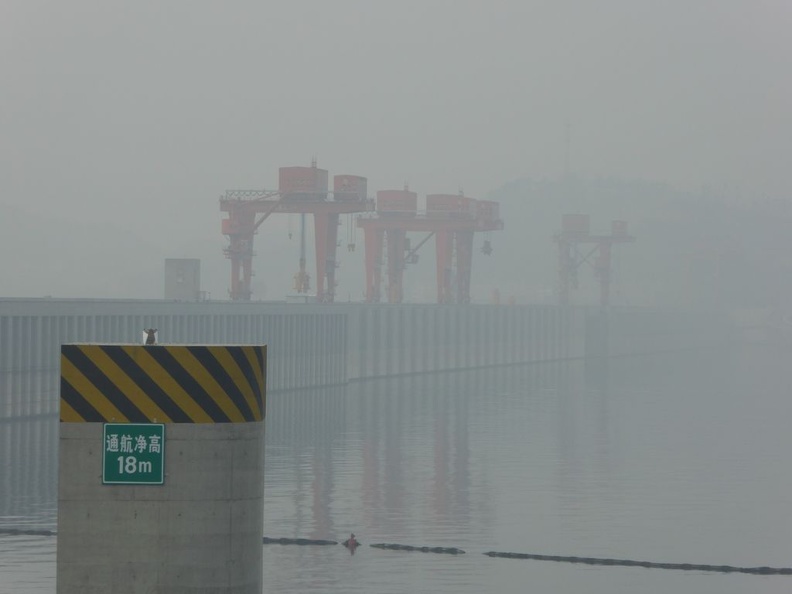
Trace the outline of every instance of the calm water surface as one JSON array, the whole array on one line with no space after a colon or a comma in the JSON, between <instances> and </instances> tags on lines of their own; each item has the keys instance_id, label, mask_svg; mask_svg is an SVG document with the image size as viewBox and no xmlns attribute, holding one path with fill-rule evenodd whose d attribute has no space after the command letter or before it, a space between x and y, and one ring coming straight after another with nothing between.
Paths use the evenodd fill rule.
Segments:
<instances>
[{"instance_id":1,"label":"calm water surface","mask_svg":"<svg viewBox=\"0 0 792 594\"><path fill-rule=\"evenodd\" d=\"M792 447L791 352L754 347L744 351L689 353L615 360L607 366L573 362L362 382L338 388L271 394L268 401L264 532L266 536L341 539L354 531L361 541L463 548L468 554L453 556L359 548L353 557L343 547L264 546L265 591L284 593L327 592L507 592L616 593L620 592L771 593L792 591L792 577L687 572L636 568L579 566L559 563L488 558L481 553L490 550L708 564L792 566L792 474L788 460ZM56 528L57 425L51 418L0 424L0 527ZM51 594L55 589L55 538L0 535L0 593Z\"/></svg>"}]
</instances>

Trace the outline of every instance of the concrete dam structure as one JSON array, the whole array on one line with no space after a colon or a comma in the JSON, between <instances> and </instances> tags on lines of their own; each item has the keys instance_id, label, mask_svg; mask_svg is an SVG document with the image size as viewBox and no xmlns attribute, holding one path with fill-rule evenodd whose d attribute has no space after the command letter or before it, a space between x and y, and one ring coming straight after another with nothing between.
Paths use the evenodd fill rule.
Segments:
<instances>
[{"instance_id":1,"label":"concrete dam structure","mask_svg":"<svg viewBox=\"0 0 792 594\"><path fill-rule=\"evenodd\" d=\"M38 299L0 299L0 419L58 414L59 358L62 343L141 343L144 328L157 328L161 344L268 344L268 390L277 391L340 384L370 378L581 358L628 355L721 345L732 336L726 315L630 308L591 309L550 305L296 304L257 302L186 302L142 300Z\"/></svg>"}]
</instances>

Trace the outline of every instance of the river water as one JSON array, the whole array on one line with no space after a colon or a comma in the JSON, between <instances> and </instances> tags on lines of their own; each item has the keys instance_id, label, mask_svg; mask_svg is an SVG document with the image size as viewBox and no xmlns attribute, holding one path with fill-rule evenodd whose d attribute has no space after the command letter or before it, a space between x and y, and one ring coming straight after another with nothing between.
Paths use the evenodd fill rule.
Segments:
<instances>
[{"instance_id":1,"label":"river water","mask_svg":"<svg viewBox=\"0 0 792 594\"><path fill-rule=\"evenodd\" d=\"M342 547L264 545L265 591L282 594L320 592L451 592L690 593L774 593L792 591L792 577L577 565L554 562L491 558L482 554L489 550L719 565L792 567L792 473L788 459L792 449L791 351L758 347L616 359L606 363L566 362L368 381L341 387L269 394L266 425L265 536L343 540L353 531L364 544L352 555ZM57 422L49 418L0 423L0 528L56 529ZM35 594L55 592L55 537L0 534L0 593ZM462 548L468 553L459 556L374 549L364 545L377 542Z\"/></svg>"}]
</instances>

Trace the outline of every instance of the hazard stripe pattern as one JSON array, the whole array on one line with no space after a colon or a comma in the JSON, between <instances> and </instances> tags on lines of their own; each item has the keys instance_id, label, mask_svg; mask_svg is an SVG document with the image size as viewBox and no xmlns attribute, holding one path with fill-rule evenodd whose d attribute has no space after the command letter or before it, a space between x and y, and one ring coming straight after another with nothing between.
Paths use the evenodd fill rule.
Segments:
<instances>
[{"instance_id":1,"label":"hazard stripe pattern","mask_svg":"<svg viewBox=\"0 0 792 594\"><path fill-rule=\"evenodd\" d=\"M265 415L266 399L266 346L123 345L72 344L61 346L61 380L60 421L65 422L89 422L232 423L262 421Z\"/></svg>"}]
</instances>

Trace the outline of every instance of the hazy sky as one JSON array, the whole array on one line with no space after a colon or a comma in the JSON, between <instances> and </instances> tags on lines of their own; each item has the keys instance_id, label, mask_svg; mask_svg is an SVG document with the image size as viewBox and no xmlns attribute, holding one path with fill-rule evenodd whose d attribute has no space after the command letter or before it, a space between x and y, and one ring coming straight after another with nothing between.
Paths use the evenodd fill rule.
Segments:
<instances>
[{"instance_id":1,"label":"hazy sky","mask_svg":"<svg viewBox=\"0 0 792 594\"><path fill-rule=\"evenodd\" d=\"M457 1L136 1L132 2L3 0L0 4L0 274L0 295L80 294L74 283L104 295L121 296L113 287L119 258L130 277L151 287L135 296L160 297L164 257L201 257L213 297L226 297L227 275L217 198L227 188L276 187L279 166L309 164L313 154L329 172L368 176L370 193L408 183L420 194L463 190L476 198L518 177L558 176L564 171L567 129L570 170L584 176L612 176L663 181L694 191L703 185L728 188L746 195L791 197L792 115L792 3L787 0ZM106 282L77 256L57 266L64 278L46 278L48 262L29 261L25 267L41 265L42 276L19 270L21 234L25 216L44 216L64 234L29 239L50 249L52 258L69 249L69 228L84 237L102 225L87 261L104 270ZM141 261L114 252L137 238L141 243ZM260 235L256 242L260 258L272 257Z\"/></svg>"}]
</instances>

